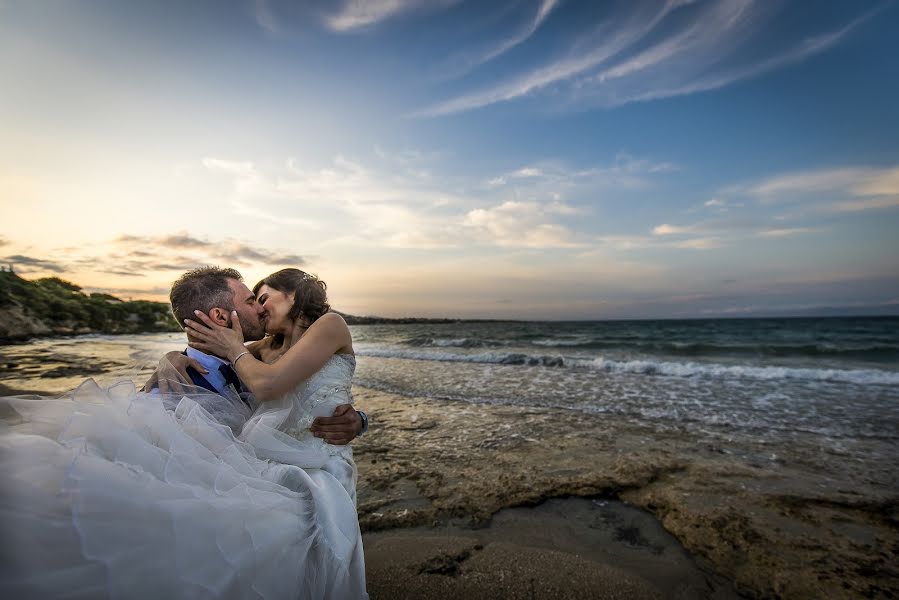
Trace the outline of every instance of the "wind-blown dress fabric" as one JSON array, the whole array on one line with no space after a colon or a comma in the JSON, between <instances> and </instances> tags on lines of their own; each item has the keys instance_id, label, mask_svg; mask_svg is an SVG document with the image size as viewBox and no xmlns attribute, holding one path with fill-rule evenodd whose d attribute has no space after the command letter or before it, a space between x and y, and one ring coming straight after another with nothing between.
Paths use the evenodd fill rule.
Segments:
<instances>
[{"instance_id":1,"label":"wind-blown dress fabric","mask_svg":"<svg viewBox=\"0 0 899 600\"><path fill-rule=\"evenodd\" d=\"M349 387L354 365L352 358L333 357L318 374L280 400L260 406L252 416L245 404L195 388L177 396L138 393L130 382L103 389L90 379L69 395L58 399L31 397L2 398L4 412L16 415L0 428L0 521L3 539L0 549L0 597L9 598L365 598L364 560L355 506L355 470L350 449L330 446L307 434L315 410L330 415L336 405L349 402ZM249 418L238 438L233 433L241 414Z\"/></svg>"}]
</instances>

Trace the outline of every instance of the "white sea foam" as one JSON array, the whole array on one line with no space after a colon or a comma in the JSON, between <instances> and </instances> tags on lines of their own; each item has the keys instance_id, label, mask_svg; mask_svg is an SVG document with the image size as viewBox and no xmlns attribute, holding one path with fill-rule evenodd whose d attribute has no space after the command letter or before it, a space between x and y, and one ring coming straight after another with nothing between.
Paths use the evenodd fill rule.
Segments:
<instances>
[{"instance_id":1,"label":"white sea foam","mask_svg":"<svg viewBox=\"0 0 899 600\"><path fill-rule=\"evenodd\" d=\"M850 383L862 385L899 385L899 372L895 372L873 369L819 369L770 366L725 365L713 363L651 361L651 360L617 361L605 359L601 357L588 362L595 368L612 372L622 372L680 377L704 376L721 378L725 377L768 380L787 379L824 381Z\"/></svg>"},{"instance_id":2,"label":"white sea foam","mask_svg":"<svg viewBox=\"0 0 899 600\"><path fill-rule=\"evenodd\" d=\"M433 345L440 347L466 347L472 343L466 338L444 339L437 338L433 340Z\"/></svg>"},{"instance_id":3,"label":"white sea foam","mask_svg":"<svg viewBox=\"0 0 899 600\"><path fill-rule=\"evenodd\" d=\"M533 355L521 353L460 353L425 351L375 347L357 349L358 355L365 356L446 362L461 362L531 366L564 367L591 369L604 372L673 377L738 378L760 380L797 380L848 383L860 385L899 385L899 372L874 369L820 369L771 366L729 365L715 363L658 361L654 360L633 360L627 361L613 360L602 357L566 357L555 355Z\"/></svg>"},{"instance_id":4,"label":"white sea foam","mask_svg":"<svg viewBox=\"0 0 899 600\"><path fill-rule=\"evenodd\" d=\"M575 339L562 339L554 338L533 340L531 343L534 345L548 347L576 347L588 344L592 341L591 338L583 337L579 337Z\"/></svg>"}]
</instances>

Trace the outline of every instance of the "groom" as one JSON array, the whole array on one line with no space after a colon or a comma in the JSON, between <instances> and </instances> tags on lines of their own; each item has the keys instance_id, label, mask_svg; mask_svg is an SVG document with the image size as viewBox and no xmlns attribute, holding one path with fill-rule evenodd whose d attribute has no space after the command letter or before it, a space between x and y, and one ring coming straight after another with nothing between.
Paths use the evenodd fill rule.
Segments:
<instances>
[{"instance_id":1,"label":"groom","mask_svg":"<svg viewBox=\"0 0 899 600\"><path fill-rule=\"evenodd\" d=\"M196 317L193 312L196 308L207 314L216 324L231 327L231 310L237 311L245 340L254 341L264 338L267 314L250 289L243 283L241 274L234 269L209 266L188 271L176 280L170 292L170 300L173 314L183 329L185 319ZM348 403L337 407L331 417L317 417L310 428L313 434L332 444L345 445L368 430L368 416L361 411L357 411ZM239 394L246 390L229 362L221 357L206 354L189 346L184 353L201 365L206 372L202 373L193 367L188 367L187 372L193 384L220 394L231 384ZM149 389L158 385L158 370L145 388Z\"/></svg>"}]
</instances>

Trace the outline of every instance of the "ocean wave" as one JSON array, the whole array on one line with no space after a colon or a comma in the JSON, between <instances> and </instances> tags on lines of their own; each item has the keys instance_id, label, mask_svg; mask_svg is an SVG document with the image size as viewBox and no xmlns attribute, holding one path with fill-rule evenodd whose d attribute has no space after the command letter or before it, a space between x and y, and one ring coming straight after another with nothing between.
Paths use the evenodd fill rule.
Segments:
<instances>
[{"instance_id":1,"label":"ocean wave","mask_svg":"<svg viewBox=\"0 0 899 600\"><path fill-rule=\"evenodd\" d=\"M710 363L651 361L644 360L622 361L607 360L602 357L586 361L592 367L603 371L679 377L701 376L722 378L726 377L767 380L785 379L848 383L863 385L899 385L899 373L874 369L821 369L769 366L726 365Z\"/></svg>"},{"instance_id":2,"label":"ocean wave","mask_svg":"<svg viewBox=\"0 0 899 600\"><path fill-rule=\"evenodd\" d=\"M482 340L467 338L435 338L424 336L417 336L404 341L404 345L419 347L451 347L470 348L494 346L500 343L494 340Z\"/></svg>"},{"instance_id":3,"label":"ocean wave","mask_svg":"<svg viewBox=\"0 0 899 600\"><path fill-rule=\"evenodd\" d=\"M550 348L559 348L607 350L628 350L678 356L721 356L814 357L850 358L884 361L899 359L899 346L891 345L850 346L830 343L796 344L734 344L709 342L643 341L622 340L616 339L602 340L541 339L532 341L533 345Z\"/></svg>"},{"instance_id":4,"label":"ocean wave","mask_svg":"<svg viewBox=\"0 0 899 600\"><path fill-rule=\"evenodd\" d=\"M483 353L469 354L381 348L356 349L359 356L366 356L447 362L464 362L468 363L589 369L603 372L655 376L681 377L736 378L763 380L774 380L783 379L846 383L862 385L899 385L899 372L870 369L823 369L769 366L728 365L713 363L656 361L652 360L613 360L600 357L566 357L555 355L533 355L521 353Z\"/></svg>"},{"instance_id":5,"label":"ocean wave","mask_svg":"<svg viewBox=\"0 0 899 600\"><path fill-rule=\"evenodd\" d=\"M899 360L899 345L892 343L878 343L871 340L867 343L817 341L806 343L783 343L719 340L689 341L649 339L638 336L595 337L587 335L576 335L540 337L531 339L523 334L506 339L486 338L474 336L464 337L447 337L415 336L400 342L405 346L428 348L481 348L526 347L578 350L615 350L676 357L713 357L717 356L738 357L790 357L852 359L880 362L890 362Z\"/></svg>"}]
</instances>

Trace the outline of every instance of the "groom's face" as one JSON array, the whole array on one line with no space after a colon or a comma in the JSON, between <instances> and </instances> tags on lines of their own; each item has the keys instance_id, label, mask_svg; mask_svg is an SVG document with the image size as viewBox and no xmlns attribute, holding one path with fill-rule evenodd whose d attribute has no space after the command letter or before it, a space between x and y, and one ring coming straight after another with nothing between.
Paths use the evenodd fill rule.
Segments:
<instances>
[{"instance_id":1,"label":"groom's face","mask_svg":"<svg viewBox=\"0 0 899 600\"><path fill-rule=\"evenodd\" d=\"M254 294L243 282L229 278L228 283L233 293L233 303L238 314L245 341L261 340L264 334L266 314L262 306L257 302Z\"/></svg>"}]
</instances>

